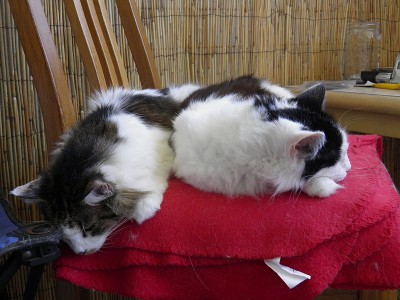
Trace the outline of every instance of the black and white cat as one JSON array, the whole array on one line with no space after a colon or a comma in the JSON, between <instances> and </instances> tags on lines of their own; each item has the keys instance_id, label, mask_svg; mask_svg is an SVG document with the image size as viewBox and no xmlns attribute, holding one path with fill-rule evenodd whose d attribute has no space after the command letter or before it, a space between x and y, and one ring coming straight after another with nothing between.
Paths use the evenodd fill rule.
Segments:
<instances>
[{"instance_id":1,"label":"black and white cat","mask_svg":"<svg viewBox=\"0 0 400 300\"><path fill-rule=\"evenodd\" d=\"M65 134L54 153L48 169L38 179L14 189L11 193L30 202L39 202L39 207L45 219L58 222L63 230L63 238L77 254L93 253L102 247L108 235L125 219L134 220L141 223L151 217L159 210L171 171L190 184L207 191L219 192L229 195L247 195L274 194L290 190L302 190L312 196L327 197L341 187L336 183L344 178L350 165L346 152L348 144L345 132L323 111L324 97L324 87L317 86L295 97L285 89L248 76L206 87L191 84L166 88L162 90L136 90L114 89L100 93L90 100L88 115Z\"/></svg>"},{"instance_id":2,"label":"black and white cat","mask_svg":"<svg viewBox=\"0 0 400 300\"><path fill-rule=\"evenodd\" d=\"M276 194L291 190L302 190L310 196L327 197L342 187L336 183L343 179L350 168L350 164L347 154L348 141L346 133L324 110L325 88L319 84L295 97L287 90L251 76L238 77L240 78L201 88L194 92L183 102L179 116L174 121L174 130L172 140L175 151L174 172L177 177L202 190L221 193L231 196L238 195L251 195Z\"/></svg>"},{"instance_id":3,"label":"black and white cat","mask_svg":"<svg viewBox=\"0 0 400 300\"><path fill-rule=\"evenodd\" d=\"M87 254L98 250L104 243L108 235L124 219L135 220L140 223L153 216L160 207L170 174L174 157L169 141L172 130L172 121L179 109L179 103L157 90L147 90L139 91L123 89L113 89L98 94L89 101L89 108L87 116L64 135L54 153L48 169L37 179L25 185L15 188L11 193L30 202L39 202L39 207L45 219L57 222L61 225L64 239L76 253Z\"/></svg>"}]
</instances>

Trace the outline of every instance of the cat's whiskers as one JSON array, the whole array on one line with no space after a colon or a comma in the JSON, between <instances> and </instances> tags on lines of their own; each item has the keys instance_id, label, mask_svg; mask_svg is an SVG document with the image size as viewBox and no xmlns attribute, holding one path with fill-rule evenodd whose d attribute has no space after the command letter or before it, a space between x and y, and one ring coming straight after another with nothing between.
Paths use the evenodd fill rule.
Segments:
<instances>
[{"instance_id":1,"label":"cat's whiskers","mask_svg":"<svg viewBox=\"0 0 400 300\"><path fill-rule=\"evenodd\" d=\"M111 248L113 245L109 239L110 238L107 238L103 245L100 249L100 250L104 248Z\"/></svg>"},{"instance_id":2,"label":"cat's whiskers","mask_svg":"<svg viewBox=\"0 0 400 300\"><path fill-rule=\"evenodd\" d=\"M364 118L359 117L357 118L358 117L354 117L351 119L346 120L346 121L343 125L343 129L344 127L347 131L349 126L349 125L353 124L355 122L360 121L366 119Z\"/></svg>"},{"instance_id":3,"label":"cat's whiskers","mask_svg":"<svg viewBox=\"0 0 400 300\"><path fill-rule=\"evenodd\" d=\"M354 173L350 176L352 176L352 178L366 178L370 177L370 174L364 172L362 173L356 172L358 173ZM380 174L380 172L376 172L376 171L380 171L375 168L364 168L362 169L357 170L360 171L371 171L373 172L375 177L379 176Z\"/></svg>"},{"instance_id":4,"label":"cat's whiskers","mask_svg":"<svg viewBox=\"0 0 400 300\"><path fill-rule=\"evenodd\" d=\"M347 130L347 129L349 125L355 123L353 122L364 120L365 118L361 116L348 116L347 118L343 118L344 115L342 115L339 120L338 123L340 123L343 128ZM348 112L351 111L350 109Z\"/></svg>"},{"instance_id":5,"label":"cat's whiskers","mask_svg":"<svg viewBox=\"0 0 400 300\"><path fill-rule=\"evenodd\" d=\"M339 118L337 122L341 124L342 123L342 119L349 113L354 111L361 110L360 108L354 108L352 109L346 110Z\"/></svg>"},{"instance_id":6,"label":"cat's whiskers","mask_svg":"<svg viewBox=\"0 0 400 300\"><path fill-rule=\"evenodd\" d=\"M302 191L303 190L299 189L294 192L295 196L295 197L294 200L295 198L294 203L296 203L297 202L302 192Z\"/></svg>"},{"instance_id":7,"label":"cat's whiskers","mask_svg":"<svg viewBox=\"0 0 400 300\"><path fill-rule=\"evenodd\" d=\"M120 226L116 228L110 233L109 237L113 237L118 234L122 229L123 231L122 223Z\"/></svg>"},{"instance_id":8,"label":"cat's whiskers","mask_svg":"<svg viewBox=\"0 0 400 300\"><path fill-rule=\"evenodd\" d=\"M109 248L110 244L108 241L108 239L107 239L101 248L96 251L99 252L105 252L103 251L105 248Z\"/></svg>"},{"instance_id":9,"label":"cat's whiskers","mask_svg":"<svg viewBox=\"0 0 400 300\"><path fill-rule=\"evenodd\" d=\"M365 119L357 116L348 116L349 113L356 111L360 111L363 109L359 108L354 108L352 109L346 110L339 118L337 122L342 125L343 128L347 130L348 126L356 121L362 120Z\"/></svg>"},{"instance_id":10,"label":"cat's whiskers","mask_svg":"<svg viewBox=\"0 0 400 300\"><path fill-rule=\"evenodd\" d=\"M108 238L109 238L116 234L121 230L122 230L122 225L129 221L127 218L123 218L120 220L114 225L109 229L108 234Z\"/></svg>"},{"instance_id":11,"label":"cat's whiskers","mask_svg":"<svg viewBox=\"0 0 400 300\"><path fill-rule=\"evenodd\" d=\"M351 175L350 176L353 178L357 177L358 178L362 178L369 177L369 174L368 174L364 172L359 172L362 171L374 171L375 174L375 175L379 175L379 172L375 172L376 171L380 171L380 168L379 168L376 166L372 168L366 167L359 168L357 167L352 167L351 170L350 170L345 173L347 173L346 177L349 176L349 172L350 171L351 171ZM315 179L319 179L324 178L331 179L333 179L328 176L318 175L320 176L311 175L310 176L306 176L305 179L307 180L311 178ZM309 184L310 180L305 183L305 185ZM342 182L344 180L343 178ZM339 184L341 182L340 180Z\"/></svg>"},{"instance_id":12,"label":"cat's whiskers","mask_svg":"<svg viewBox=\"0 0 400 300\"><path fill-rule=\"evenodd\" d=\"M127 218L123 218L120 220L109 229L108 228L107 234L107 238L102 246L99 251L104 248L107 248L113 245L114 244L110 241L113 236L117 234L121 229L122 231L122 225L129 221Z\"/></svg>"},{"instance_id":13,"label":"cat's whiskers","mask_svg":"<svg viewBox=\"0 0 400 300\"><path fill-rule=\"evenodd\" d=\"M85 235L86 237L87 235L86 229L84 225L81 226L83 232Z\"/></svg>"},{"instance_id":14,"label":"cat's whiskers","mask_svg":"<svg viewBox=\"0 0 400 300\"><path fill-rule=\"evenodd\" d=\"M291 190L290 193L289 199L292 205L292 206L296 206L295 205L297 202L302 192L301 188L296 190Z\"/></svg>"}]
</instances>

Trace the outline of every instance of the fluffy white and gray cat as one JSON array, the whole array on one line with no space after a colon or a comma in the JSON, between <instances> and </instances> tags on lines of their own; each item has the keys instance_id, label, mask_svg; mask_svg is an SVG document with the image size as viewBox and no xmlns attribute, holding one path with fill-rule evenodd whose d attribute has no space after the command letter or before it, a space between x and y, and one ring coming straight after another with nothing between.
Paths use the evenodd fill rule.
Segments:
<instances>
[{"instance_id":1,"label":"fluffy white and gray cat","mask_svg":"<svg viewBox=\"0 0 400 300\"><path fill-rule=\"evenodd\" d=\"M327 197L341 187L336 183L344 178L350 165L347 155L347 140L345 132L323 111L324 97L324 87L317 86L295 97L287 90L250 76L245 76L219 84L203 87L191 84L166 88L162 90L136 90L115 89L99 93L90 100L88 115L63 136L47 170L37 179L13 190L12 194L32 202L37 202L45 219L58 222L63 230L63 238L77 254L86 254L94 252L101 248L110 232L123 220L128 219L141 223L151 217L159 210L171 171L188 183L203 190L233 195L250 195L275 194L290 190L302 190L312 196Z\"/></svg>"},{"instance_id":2,"label":"fluffy white and gray cat","mask_svg":"<svg viewBox=\"0 0 400 300\"><path fill-rule=\"evenodd\" d=\"M179 111L179 103L157 90L147 90L139 91L123 89L114 89L96 94L89 102L89 108L87 116L64 135L54 153L48 169L37 179L25 185L15 188L11 193L30 202L37 202L45 219L59 223L63 231L63 238L77 254L86 254L94 252L101 247L112 230L124 219L134 220L140 223L153 216L160 207L171 170L174 157L169 141L172 130L172 121Z\"/></svg>"}]
</instances>

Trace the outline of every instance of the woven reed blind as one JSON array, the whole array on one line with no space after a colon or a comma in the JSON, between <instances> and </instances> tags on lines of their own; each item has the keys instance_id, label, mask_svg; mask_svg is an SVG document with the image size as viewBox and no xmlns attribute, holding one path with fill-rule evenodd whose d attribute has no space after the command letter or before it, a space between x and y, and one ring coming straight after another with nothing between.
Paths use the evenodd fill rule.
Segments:
<instances>
[{"instance_id":1,"label":"woven reed blind","mask_svg":"<svg viewBox=\"0 0 400 300\"><path fill-rule=\"evenodd\" d=\"M314 0L207 0L192 1L182 0L139 0L138 4L162 80L164 85L185 83L189 81L204 84L212 83L240 75L252 73L283 85L299 84L304 81L341 79L344 35L347 23L357 21L375 21L380 23L382 34L381 66L392 66L395 56L400 50L400 0L365 0L361 1L341 0L336 1ZM6 192L16 186L34 178L47 164L47 151L43 134L43 126L37 97L6 0L0 0L0 189ZM85 73L61 0L43 0L50 26L67 74L73 97L74 106L79 119L84 115L85 107L84 99L90 93ZM105 0L123 57L131 86L140 89L139 79L112 0ZM37 208L27 206L9 197L20 219L28 221L40 218ZM51 271L47 270L37 299L54 299ZM9 289L10 299L20 299L26 272L19 272ZM115 299L99 295L99 299Z\"/></svg>"}]
</instances>

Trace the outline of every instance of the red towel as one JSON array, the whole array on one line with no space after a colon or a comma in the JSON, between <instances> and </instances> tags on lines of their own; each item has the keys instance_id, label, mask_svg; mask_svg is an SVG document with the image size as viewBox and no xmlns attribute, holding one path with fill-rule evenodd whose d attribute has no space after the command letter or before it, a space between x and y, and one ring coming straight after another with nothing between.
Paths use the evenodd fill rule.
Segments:
<instances>
[{"instance_id":1,"label":"red towel","mask_svg":"<svg viewBox=\"0 0 400 300\"><path fill-rule=\"evenodd\" d=\"M355 264L356 265L350 264L344 266L336 278L332 286L332 287L340 289L350 289L356 287L360 289L399 289L400 273L400 257L399 253L400 245L400 212L398 212L397 219L397 225L391 236L383 247L367 258Z\"/></svg>"},{"instance_id":2,"label":"red towel","mask_svg":"<svg viewBox=\"0 0 400 300\"><path fill-rule=\"evenodd\" d=\"M233 299L245 297L252 299L311 299L332 284L356 288L352 268L364 268L364 259L382 248L384 244L390 245L389 238L397 228L396 215L399 197L380 159L382 151L381 138L374 136L350 136L349 153L352 169L342 184L346 187L327 199L315 199L302 194L287 193L271 199L267 197L256 199L245 197L229 199L221 195L202 192L173 178L165 195L161 211L153 218L140 226L130 223L108 240L108 247L90 256L76 256L66 249L56 265L57 276L88 288L146 299L154 298L171 299ZM283 256L281 263L311 275L311 278L290 291L276 274L264 264L263 259ZM368 276L361 276L357 282L362 286L389 288L400 287L400 275L393 273L396 277L391 281L378 280L371 282L365 281ZM389 249L389 261L397 254Z\"/></svg>"}]
</instances>

